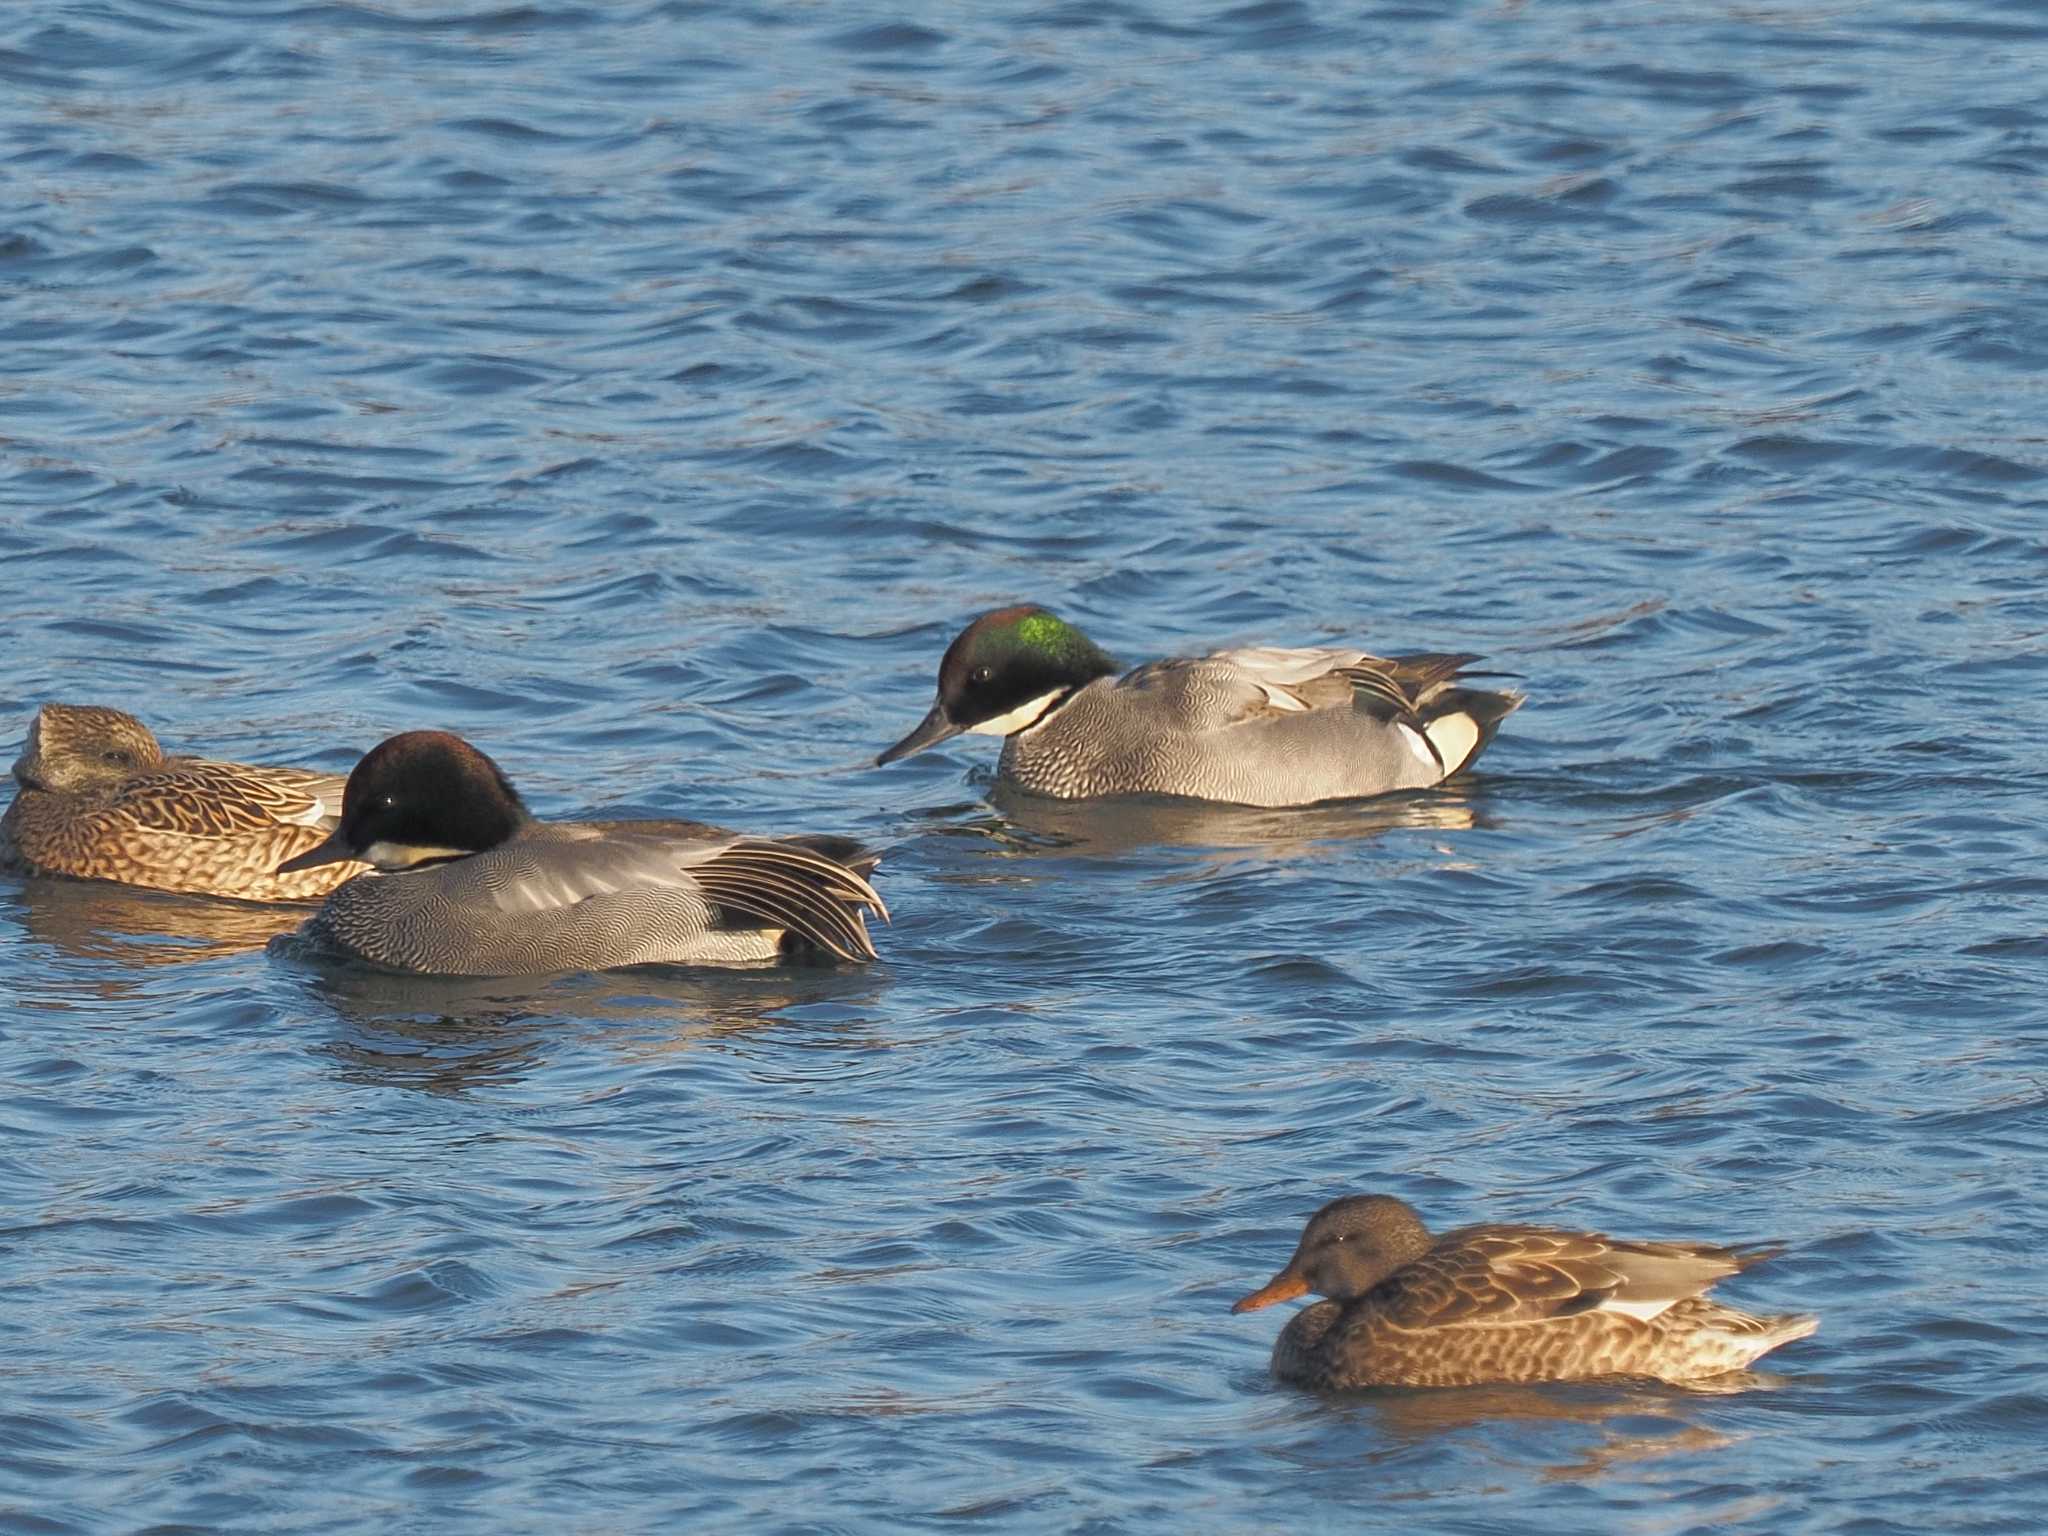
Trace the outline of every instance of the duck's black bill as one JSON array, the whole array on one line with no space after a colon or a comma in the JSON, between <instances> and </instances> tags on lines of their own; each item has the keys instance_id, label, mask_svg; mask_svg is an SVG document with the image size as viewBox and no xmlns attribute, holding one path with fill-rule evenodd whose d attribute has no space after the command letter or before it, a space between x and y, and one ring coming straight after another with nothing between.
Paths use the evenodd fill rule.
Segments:
<instances>
[{"instance_id":1,"label":"duck's black bill","mask_svg":"<svg viewBox=\"0 0 2048 1536\"><path fill-rule=\"evenodd\" d=\"M876 760L878 767L923 750L960 734L964 728L947 718L943 704L935 704L923 721L901 740L880 754Z\"/></svg>"},{"instance_id":2,"label":"duck's black bill","mask_svg":"<svg viewBox=\"0 0 2048 1536\"><path fill-rule=\"evenodd\" d=\"M274 873L280 875L353 859L356 855L338 830L320 844L278 865Z\"/></svg>"}]
</instances>

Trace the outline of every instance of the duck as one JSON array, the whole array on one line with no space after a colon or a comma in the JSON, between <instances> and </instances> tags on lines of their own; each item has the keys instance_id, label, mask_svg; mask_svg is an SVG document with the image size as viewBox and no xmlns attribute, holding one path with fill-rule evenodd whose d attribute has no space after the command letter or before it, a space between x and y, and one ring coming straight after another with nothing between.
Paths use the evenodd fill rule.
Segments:
<instances>
[{"instance_id":1,"label":"duck","mask_svg":"<svg viewBox=\"0 0 2048 1536\"><path fill-rule=\"evenodd\" d=\"M1810 1314L1754 1316L1707 1298L1709 1287L1782 1251L1776 1247L1621 1241L1598 1233L1509 1224L1475 1224L1432 1237L1415 1210L1396 1196L1375 1194L1338 1197L1310 1217L1293 1257L1266 1285L1233 1303L1238 1314L1311 1293L1327 1298L1300 1311L1283 1328L1272 1354L1272 1372L1281 1380L1318 1390L1552 1382L1620 1376L1687 1384L1744 1369L1771 1350L1814 1333L1819 1320Z\"/></svg>"},{"instance_id":2,"label":"duck","mask_svg":"<svg viewBox=\"0 0 2048 1536\"><path fill-rule=\"evenodd\" d=\"M476 977L594 971L652 963L735 964L771 961L804 947L850 962L877 959L862 912L887 918L886 906L867 878L880 859L848 838L821 836L756 838L685 820L573 822L536 820L496 762L458 735L432 730L394 734L362 757L346 781L338 825L323 843L284 862L280 874L312 869L333 861L360 860L372 870L338 886L300 933L308 941L393 972Z\"/></svg>"},{"instance_id":3,"label":"duck","mask_svg":"<svg viewBox=\"0 0 2048 1536\"><path fill-rule=\"evenodd\" d=\"M368 866L346 862L302 872L277 873L278 864L325 842L340 817L344 782L340 776L290 767L241 764L165 754L153 732L138 717L114 708L49 702L41 705L13 771L17 792L0 823L0 866L15 873L101 880L146 888L270 903L315 901Z\"/></svg>"},{"instance_id":4,"label":"duck","mask_svg":"<svg viewBox=\"0 0 2048 1536\"><path fill-rule=\"evenodd\" d=\"M1432 653L1383 658L1355 649L1246 648L1157 661L1126 671L1077 628L1042 606L1024 604L980 614L949 646L940 664L936 701L921 723L875 759L884 766L967 732L1004 737L998 780L1059 800L1146 794L1273 808L1431 788L1467 769L1523 700L1521 693L1465 687L1461 676L1477 655Z\"/></svg>"}]
</instances>

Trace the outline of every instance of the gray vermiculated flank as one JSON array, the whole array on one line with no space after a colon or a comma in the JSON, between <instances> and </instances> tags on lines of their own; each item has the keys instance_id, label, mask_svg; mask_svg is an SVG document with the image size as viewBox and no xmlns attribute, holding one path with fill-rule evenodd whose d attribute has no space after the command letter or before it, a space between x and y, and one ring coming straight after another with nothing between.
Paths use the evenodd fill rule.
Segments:
<instances>
[{"instance_id":1,"label":"gray vermiculated flank","mask_svg":"<svg viewBox=\"0 0 2048 1536\"><path fill-rule=\"evenodd\" d=\"M388 969L454 975L507 975L602 969L650 963L729 963L772 959L782 952L785 933L796 928L847 958L873 957L858 906L880 902L857 872L798 843L732 837L711 840L690 823L532 823L497 848L415 870L357 878L335 891L307 929L310 935Z\"/></svg>"},{"instance_id":2,"label":"gray vermiculated flank","mask_svg":"<svg viewBox=\"0 0 2048 1536\"><path fill-rule=\"evenodd\" d=\"M1411 746L1412 736L1374 707L1383 705L1387 664L1360 651L1251 651L1161 662L1082 687L1036 727L1006 738L998 772L1023 788L1064 798L1131 793L1167 794L1253 805L1288 805L1431 787L1482 751L1494 723L1518 706L1517 696L1454 689L1441 680L1407 690L1406 702L1425 723L1474 697L1493 715L1472 754L1443 765ZM1279 709L1269 703L1268 685L1300 696L1306 709ZM1342 669L1372 667L1379 690L1357 685Z\"/></svg>"}]
</instances>

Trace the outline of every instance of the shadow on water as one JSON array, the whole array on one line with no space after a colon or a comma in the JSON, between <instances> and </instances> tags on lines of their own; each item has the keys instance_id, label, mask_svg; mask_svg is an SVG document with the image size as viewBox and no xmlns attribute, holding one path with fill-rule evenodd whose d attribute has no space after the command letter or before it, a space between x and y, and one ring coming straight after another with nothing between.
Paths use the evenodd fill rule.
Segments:
<instances>
[{"instance_id":1,"label":"shadow on water","mask_svg":"<svg viewBox=\"0 0 2048 1536\"><path fill-rule=\"evenodd\" d=\"M1700 1400L1771 1390L1788 1384L1784 1376L1744 1371L1685 1386L1659 1385L1619 1380L1568 1385L1497 1385L1443 1389L1391 1389L1324 1396L1324 1401L1352 1422L1371 1426L1389 1456L1451 1436L1480 1437L1496 1455L1523 1465L1532 1459L1542 1463L1537 1474L1546 1482L1589 1482L1625 1466L1672 1456L1722 1450L1736 1443L1741 1435L1699 1421ZM1544 1425L1597 1431L1591 1442L1578 1433L1552 1445L1539 1431Z\"/></svg>"},{"instance_id":2,"label":"shadow on water","mask_svg":"<svg viewBox=\"0 0 2048 1536\"><path fill-rule=\"evenodd\" d=\"M106 882L34 877L21 881L15 906L25 937L71 957L138 967L170 966L254 951L301 924L314 910L313 906L251 903L143 889Z\"/></svg>"},{"instance_id":3,"label":"shadow on water","mask_svg":"<svg viewBox=\"0 0 2048 1536\"><path fill-rule=\"evenodd\" d=\"M544 1062L553 1046L609 1028L632 1027L619 1046L629 1056L662 1055L756 1030L796 1008L864 1017L881 984L872 973L821 962L715 970L663 966L543 977L478 978L411 976L380 971L322 953L302 940L286 936L273 946L272 954L301 968L307 1000L336 1017L347 1033L327 1047L348 1079L450 1094L513 1082Z\"/></svg>"},{"instance_id":4,"label":"shadow on water","mask_svg":"<svg viewBox=\"0 0 2048 1536\"><path fill-rule=\"evenodd\" d=\"M1166 797L1136 797L1090 801L1061 801L1024 793L999 782L990 789L987 805L943 807L925 813L933 830L944 835L982 838L1005 854L1114 858L1135 851L1178 846L1210 850L1213 864L1286 862L1323 856L1332 845L1377 839L1398 831L1464 831L1488 824L1476 798L1464 786L1303 807L1262 808Z\"/></svg>"}]
</instances>

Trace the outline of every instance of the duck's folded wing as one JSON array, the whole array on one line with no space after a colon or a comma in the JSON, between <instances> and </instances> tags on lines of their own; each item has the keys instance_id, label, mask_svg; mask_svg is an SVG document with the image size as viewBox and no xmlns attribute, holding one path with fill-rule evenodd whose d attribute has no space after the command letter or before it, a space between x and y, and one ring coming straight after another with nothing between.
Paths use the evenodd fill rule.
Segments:
<instances>
[{"instance_id":1,"label":"duck's folded wing","mask_svg":"<svg viewBox=\"0 0 2048 1536\"><path fill-rule=\"evenodd\" d=\"M860 870L805 842L745 838L688 823L556 824L550 824L528 844L531 857L493 860L492 898L507 911L548 911L621 891L665 887L692 889L720 912L793 933L844 959L873 959L877 955L862 919L863 908L888 917L881 898Z\"/></svg>"},{"instance_id":2,"label":"duck's folded wing","mask_svg":"<svg viewBox=\"0 0 2048 1536\"><path fill-rule=\"evenodd\" d=\"M1646 1319L1711 1287L1716 1281L1769 1254L1766 1250L1744 1252L1704 1245L1617 1242L1602 1235L1531 1227L1485 1226L1447 1234L1429 1254L1390 1277L1383 1287L1383 1315L1400 1327L1416 1328L1527 1323L1603 1309Z\"/></svg>"},{"instance_id":3,"label":"duck's folded wing","mask_svg":"<svg viewBox=\"0 0 2048 1536\"><path fill-rule=\"evenodd\" d=\"M1426 705L1479 657L1465 653L1423 653L1385 659L1357 649L1257 647L1223 651L1207 657L1158 662L1127 675L1118 686L1153 691L1175 690L1217 715L1209 724L1224 724L1257 716L1361 706L1382 718L1421 727Z\"/></svg>"},{"instance_id":4,"label":"duck's folded wing","mask_svg":"<svg viewBox=\"0 0 2048 1536\"><path fill-rule=\"evenodd\" d=\"M1357 651L1291 650L1256 648L1154 662L1125 674L1115 686L1147 696L1160 707L1163 717L1191 730L1212 730L1254 719L1296 714L1349 701L1354 687L1338 674L1340 668L1365 658Z\"/></svg>"},{"instance_id":5,"label":"duck's folded wing","mask_svg":"<svg viewBox=\"0 0 2048 1536\"><path fill-rule=\"evenodd\" d=\"M1480 658L1476 655L1459 653L1429 653L1393 658L1363 656L1337 669L1335 675L1353 689L1353 701L1384 719L1405 723L1420 728L1428 717L1427 705L1457 678L1462 669Z\"/></svg>"},{"instance_id":6,"label":"duck's folded wing","mask_svg":"<svg viewBox=\"0 0 2048 1536\"><path fill-rule=\"evenodd\" d=\"M192 837L227 837L270 830L281 825L303 826L331 831L339 823L345 779L307 771L180 759L122 790L119 809L137 826Z\"/></svg>"}]
</instances>

